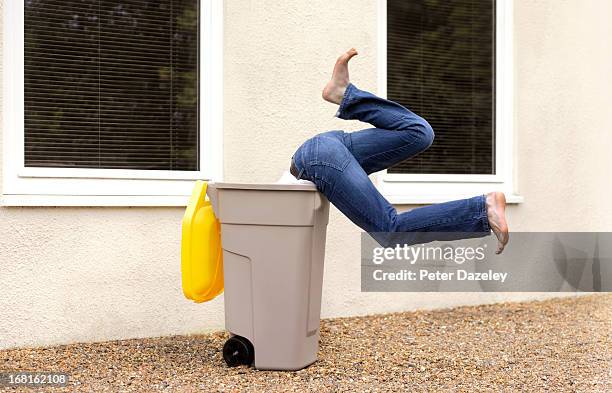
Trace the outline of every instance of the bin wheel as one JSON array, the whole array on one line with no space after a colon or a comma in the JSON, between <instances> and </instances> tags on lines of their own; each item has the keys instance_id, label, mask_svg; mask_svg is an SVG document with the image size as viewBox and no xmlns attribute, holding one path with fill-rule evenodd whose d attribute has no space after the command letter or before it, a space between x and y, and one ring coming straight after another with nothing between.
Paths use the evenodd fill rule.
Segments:
<instances>
[{"instance_id":1,"label":"bin wheel","mask_svg":"<svg viewBox=\"0 0 612 393\"><path fill-rule=\"evenodd\" d=\"M254 360L254 348L251 342L247 339L241 336L233 336L226 341L223 348L223 356L225 361L229 367L235 367L241 365L245 365L250 366Z\"/></svg>"}]
</instances>

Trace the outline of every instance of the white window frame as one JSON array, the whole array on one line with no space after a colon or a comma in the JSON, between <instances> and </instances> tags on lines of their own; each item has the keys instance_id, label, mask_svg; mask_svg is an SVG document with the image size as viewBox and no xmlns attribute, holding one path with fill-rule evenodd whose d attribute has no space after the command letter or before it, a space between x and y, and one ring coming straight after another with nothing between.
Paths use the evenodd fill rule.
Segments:
<instances>
[{"instance_id":1,"label":"white window frame","mask_svg":"<svg viewBox=\"0 0 612 393\"><path fill-rule=\"evenodd\" d=\"M201 87L200 92L199 171L129 170L115 169L61 168L24 167L24 0L4 1L3 18L3 115L2 205L9 206L185 206L197 179L222 180L222 66L223 9L222 0L200 0L200 73Z\"/></svg>"},{"instance_id":2,"label":"white window frame","mask_svg":"<svg viewBox=\"0 0 612 393\"><path fill-rule=\"evenodd\" d=\"M435 203L482 194L492 191L503 191L509 203L519 203L523 201L522 197L516 194L513 179L514 168L513 119L513 0L497 0L496 9L496 127L496 142L495 151L496 175L408 174L392 174L385 170L377 173L375 180L377 187L390 202L396 204ZM377 80L379 97L387 97L387 0L378 0L378 69Z\"/></svg>"}]
</instances>

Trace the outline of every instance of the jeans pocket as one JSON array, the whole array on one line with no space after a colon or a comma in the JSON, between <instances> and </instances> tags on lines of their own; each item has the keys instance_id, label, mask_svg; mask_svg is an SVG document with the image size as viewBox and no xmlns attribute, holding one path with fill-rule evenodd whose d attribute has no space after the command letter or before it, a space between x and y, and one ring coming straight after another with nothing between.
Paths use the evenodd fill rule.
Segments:
<instances>
[{"instance_id":1,"label":"jeans pocket","mask_svg":"<svg viewBox=\"0 0 612 393\"><path fill-rule=\"evenodd\" d=\"M330 167L342 172L346 168L350 161L351 155L346 146L338 139L334 137L329 137L320 135L313 138L314 146L314 151L313 158L310 162L311 165L320 165Z\"/></svg>"}]
</instances>

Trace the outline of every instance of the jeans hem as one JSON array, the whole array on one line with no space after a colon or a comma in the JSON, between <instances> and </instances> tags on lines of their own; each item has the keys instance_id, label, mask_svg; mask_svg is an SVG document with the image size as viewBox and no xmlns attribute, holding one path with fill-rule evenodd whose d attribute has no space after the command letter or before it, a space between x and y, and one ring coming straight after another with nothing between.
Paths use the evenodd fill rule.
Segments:
<instances>
[{"instance_id":1,"label":"jeans hem","mask_svg":"<svg viewBox=\"0 0 612 393\"><path fill-rule=\"evenodd\" d=\"M352 90L357 88L351 83L349 83L349 84L346 88L344 93L343 98L336 113L336 117L346 120L350 118L346 115L346 107L350 104L352 97Z\"/></svg>"},{"instance_id":2,"label":"jeans hem","mask_svg":"<svg viewBox=\"0 0 612 393\"><path fill-rule=\"evenodd\" d=\"M486 202L486 195L483 194L480 199L480 205L481 216L483 224L484 230L486 232L490 232L491 230L488 218Z\"/></svg>"}]
</instances>

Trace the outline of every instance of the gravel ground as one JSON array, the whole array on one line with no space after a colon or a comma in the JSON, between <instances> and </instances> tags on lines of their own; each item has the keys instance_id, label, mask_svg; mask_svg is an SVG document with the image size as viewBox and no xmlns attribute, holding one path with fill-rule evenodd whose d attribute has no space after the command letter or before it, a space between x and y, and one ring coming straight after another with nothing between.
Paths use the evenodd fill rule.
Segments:
<instances>
[{"instance_id":1,"label":"gravel ground","mask_svg":"<svg viewBox=\"0 0 612 393\"><path fill-rule=\"evenodd\" d=\"M281 392L326 391L367 392L420 391L587 391L612 392L612 293L525 303L516 303L463 307L447 310L398 313L354 318L341 318L322 321L319 360L308 368L297 372L258 371L244 367L227 368L222 358L221 349L227 335L222 332L204 335L141 339L30 349L0 350L0 370L62 370L71 374L71 385L65 388L45 390L102 392L139 391L147 392L164 391L195 392L224 391Z\"/></svg>"}]
</instances>

